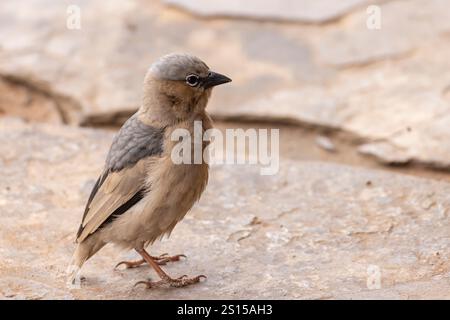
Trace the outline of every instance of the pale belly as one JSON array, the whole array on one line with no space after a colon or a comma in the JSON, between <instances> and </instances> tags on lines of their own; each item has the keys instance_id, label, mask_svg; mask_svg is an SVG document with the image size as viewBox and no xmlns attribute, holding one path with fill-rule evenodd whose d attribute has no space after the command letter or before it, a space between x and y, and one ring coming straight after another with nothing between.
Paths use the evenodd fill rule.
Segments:
<instances>
[{"instance_id":1,"label":"pale belly","mask_svg":"<svg viewBox=\"0 0 450 320\"><path fill-rule=\"evenodd\" d=\"M206 185L208 178L208 165L204 164L196 165L174 165L171 160L166 158L161 160L149 167L152 173L148 182L150 190L146 196L121 216L116 219L107 227L102 230L102 237L105 242L112 242L127 248L138 248L150 243L163 236L170 233L178 222L184 217L201 195Z\"/></svg>"}]
</instances>

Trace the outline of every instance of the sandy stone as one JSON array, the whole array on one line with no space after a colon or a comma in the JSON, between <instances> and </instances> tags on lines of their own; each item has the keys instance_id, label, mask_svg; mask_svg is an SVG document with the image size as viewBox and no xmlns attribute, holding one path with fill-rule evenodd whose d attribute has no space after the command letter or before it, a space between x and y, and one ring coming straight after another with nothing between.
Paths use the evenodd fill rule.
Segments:
<instances>
[{"instance_id":1,"label":"sandy stone","mask_svg":"<svg viewBox=\"0 0 450 320\"><path fill-rule=\"evenodd\" d=\"M201 19L182 10L172 8L174 4L189 6L194 12L202 1L168 0L164 2L137 0L92 1L17 1L0 3L0 113L20 116L30 120L90 125L119 125L139 106L142 80L151 62L163 54L174 51L186 51L200 56L214 69L230 76L234 81L213 93L209 109L215 119L279 121L305 126L322 127L347 133L362 143L360 150L384 163L401 163L410 162L440 168L450 167L447 138L450 134L448 127L450 75L448 35L450 31L450 15L447 0L380 1L381 29L375 30L367 29L367 1L291 1L291 5L302 10L289 10L285 1L269 2L262 6L260 1L244 1L238 12L229 1L212 2L202 6L209 14L222 15L232 10L244 18L250 10L260 20L220 18ZM325 24L281 23L264 20L268 11L276 15L284 13L306 15L316 22L329 21ZM81 8L81 30L66 28L67 7L71 3ZM44 112L33 112L38 103Z\"/></svg>"},{"instance_id":2,"label":"sandy stone","mask_svg":"<svg viewBox=\"0 0 450 320\"><path fill-rule=\"evenodd\" d=\"M124 258L132 258L134 254L118 251L112 246L105 248L87 263L83 273L86 278L81 289L66 288L64 274L74 248L73 240L89 190L101 168L112 134L104 131L51 125L32 125L5 117L0 122L0 206L2 227L0 231L0 298L60 299L119 298L123 299L280 298L330 299L335 298L450 298L449 221L448 215L450 184L379 171L318 162L297 162L282 158L279 174L272 176L260 176L258 166L216 166L212 168L209 186L201 200L177 227L169 238L151 248L152 253L185 253L189 259L168 265L166 269L171 275L208 274L206 282L187 288L174 290L160 289L147 291L142 288L131 289L134 282L150 277L156 280L156 275L146 266L130 270L113 271L113 266ZM381 289L368 289L374 270L380 273Z\"/></svg>"},{"instance_id":3,"label":"sandy stone","mask_svg":"<svg viewBox=\"0 0 450 320\"><path fill-rule=\"evenodd\" d=\"M324 27L322 36L314 39L318 46L320 60L341 67L347 67L366 64L377 61L393 58L403 58L432 39L436 39L450 30L450 12L446 9L449 3L444 0L415 0L406 2L396 1L391 1L378 6L380 13L380 23L379 28L372 28L368 20L372 13L369 7L369 13L363 8L354 11L343 24Z\"/></svg>"},{"instance_id":4,"label":"sandy stone","mask_svg":"<svg viewBox=\"0 0 450 320\"><path fill-rule=\"evenodd\" d=\"M450 134L448 124L450 111L448 93L450 78L450 65L446 57L450 52L450 46L437 41L429 44L408 59L397 61L388 61L371 66L346 70L339 75L334 83L325 87L318 85L304 86L293 89L280 90L273 94L261 94L260 98L234 108L214 110L224 118L231 114L238 119L238 114L243 118L261 119L270 118L299 124L329 128L349 133L358 139L366 140L360 150L375 157L385 163L398 163L413 162L439 168L450 168L450 150L447 141Z\"/></svg>"},{"instance_id":5,"label":"sandy stone","mask_svg":"<svg viewBox=\"0 0 450 320\"><path fill-rule=\"evenodd\" d=\"M182 0L164 0L165 3L185 9L197 15L209 17L214 16L241 17L252 19L277 20L286 20L297 21L305 23L324 23L341 17L356 7L367 3L370 1L362 0L343 0L339 1L317 0L300 0L296 1L284 0L277 1L273 0L268 1L248 0L243 2L238 0L221 0L217 1L199 0L190 1Z\"/></svg>"}]
</instances>

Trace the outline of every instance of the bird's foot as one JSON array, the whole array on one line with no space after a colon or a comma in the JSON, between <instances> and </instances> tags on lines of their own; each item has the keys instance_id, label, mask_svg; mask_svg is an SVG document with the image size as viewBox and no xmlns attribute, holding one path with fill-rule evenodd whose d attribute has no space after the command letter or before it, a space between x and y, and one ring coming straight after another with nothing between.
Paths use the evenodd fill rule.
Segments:
<instances>
[{"instance_id":1,"label":"bird's foot","mask_svg":"<svg viewBox=\"0 0 450 320\"><path fill-rule=\"evenodd\" d=\"M168 256L168 255L169 254L165 253L157 257L153 256L150 257L158 263L158 265L166 265L168 261L169 262L174 262L179 261L181 257L185 258L187 257L183 254L180 254L172 256Z\"/></svg>"},{"instance_id":2,"label":"bird's foot","mask_svg":"<svg viewBox=\"0 0 450 320\"><path fill-rule=\"evenodd\" d=\"M134 286L135 287L141 284L145 285L147 289L148 289L167 286L170 287L177 287L175 288L183 287L200 282L201 278L206 279L206 276L202 275L190 278L185 275L182 276L174 279L168 276L163 278L162 280L154 282L152 281L141 281L137 282Z\"/></svg>"},{"instance_id":3,"label":"bird's foot","mask_svg":"<svg viewBox=\"0 0 450 320\"><path fill-rule=\"evenodd\" d=\"M137 267L145 263L145 260L143 259L139 259L141 260L133 261L122 261L117 264L114 268L115 269L116 269L121 265L125 265L126 269L133 268Z\"/></svg>"},{"instance_id":4,"label":"bird's foot","mask_svg":"<svg viewBox=\"0 0 450 320\"><path fill-rule=\"evenodd\" d=\"M168 256L168 255L169 254L165 253L159 256L151 256L152 259L159 265L166 265L168 261L169 262L174 262L178 261L182 258L180 257L186 258L185 254L180 254L172 256ZM139 259L141 260L131 261L122 261L117 264L114 268L115 269L122 265L125 265L126 269L137 267L147 262L143 259Z\"/></svg>"}]
</instances>

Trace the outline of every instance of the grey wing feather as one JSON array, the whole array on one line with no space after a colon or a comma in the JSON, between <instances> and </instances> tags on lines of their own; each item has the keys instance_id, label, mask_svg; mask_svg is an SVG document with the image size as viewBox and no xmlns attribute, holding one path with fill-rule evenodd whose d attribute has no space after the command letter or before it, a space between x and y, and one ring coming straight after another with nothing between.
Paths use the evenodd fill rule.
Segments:
<instances>
[{"instance_id":1,"label":"grey wing feather","mask_svg":"<svg viewBox=\"0 0 450 320\"><path fill-rule=\"evenodd\" d=\"M124 124L114 139L108 154L104 171L97 181L88 200L80 227L77 234L77 241L81 242L94 232L106 221L117 212L129 207L129 201L135 201L137 194L141 194L144 186L145 167L141 160L149 157L161 155L163 148L163 142L164 128L155 128L142 123L135 114Z\"/></svg>"},{"instance_id":2,"label":"grey wing feather","mask_svg":"<svg viewBox=\"0 0 450 320\"><path fill-rule=\"evenodd\" d=\"M117 135L114 139L106 160L106 167L112 171L119 171L135 164L141 159L153 155L162 153L162 144L163 140L164 128L157 128L146 125L138 119L137 114L135 114L129 119L125 123Z\"/></svg>"}]
</instances>

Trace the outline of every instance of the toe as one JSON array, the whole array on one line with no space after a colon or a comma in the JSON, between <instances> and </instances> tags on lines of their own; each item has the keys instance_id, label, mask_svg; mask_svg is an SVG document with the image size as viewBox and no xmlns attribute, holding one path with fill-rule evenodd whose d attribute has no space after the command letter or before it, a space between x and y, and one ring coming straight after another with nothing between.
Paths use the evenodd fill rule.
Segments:
<instances>
[{"instance_id":1,"label":"toe","mask_svg":"<svg viewBox=\"0 0 450 320\"><path fill-rule=\"evenodd\" d=\"M115 265L114 270L117 270L118 267L124 264L125 266L126 264L126 268L128 268L127 263L126 261L123 261L119 262L119 263Z\"/></svg>"},{"instance_id":2,"label":"toe","mask_svg":"<svg viewBox=\"0 0 450 320\"><path fill-rule=\"evenodd\" d=\"M149 281L139 281L135 283L133 287L136 287L140 285L144 285L148 288L152 286L149 284Z\"/></svg>"}]
</instances>

